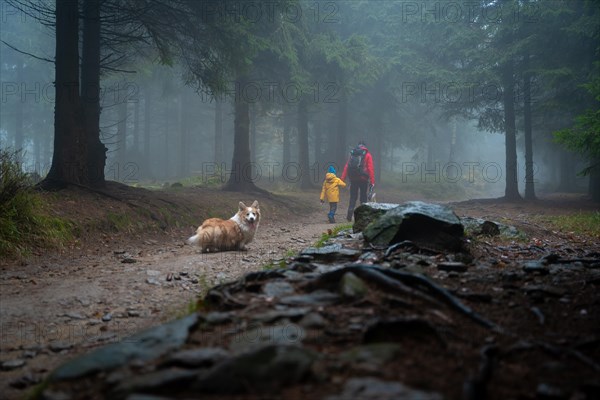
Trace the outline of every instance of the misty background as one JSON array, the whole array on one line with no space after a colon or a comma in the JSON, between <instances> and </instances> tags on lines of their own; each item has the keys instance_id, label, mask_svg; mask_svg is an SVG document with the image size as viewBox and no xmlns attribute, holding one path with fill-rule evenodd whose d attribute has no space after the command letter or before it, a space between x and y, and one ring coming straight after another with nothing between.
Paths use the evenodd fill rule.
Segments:
<instances>
[{"instance_id":1,"label":"misty background","mask_svg":"<svg viewBox=\"0 0 600 400\"><path fill-rule=\"evenodd\" d=\"M580 86L598 76L599 5L590 1L513 1L438 2L386 1L195 2L199 27L210 17L210 27L267 27L258 50L249 55L229 47L231 59L245 58L246 79L240 81L234 73L220 78L218 86L196 72L203 53L190 57L194 37L182 39L182 31L162 41L173 48L180 39L185 42L168 56L159 46L150 21L136 21L130 2L99 1L103 17L100 86L100 139L106 148L105 179L133 185L161 186L166 182L219 185L227 182L232 172L262 188L320 185L329 164L337 165L340 175L346 155L362 139L374 156L377 186L402 189L411 185L440 185L454 197L499 197L506 189L506 79L503 66L510 62L517 158L518 192L524 193L526 178L525 107L529 104L533 177L536 193L587 192L593 183L580 173L591 161L555 142L553 132L572 126L575 117L598 102ZM19 150L24 169L43 178L49 172L54 152L55 65L54 1L2 1L1 5L1 76L0 147ZM251 165L235 170L234 145L236 102L249 104L249 144ZM283 41L293 56L264 50ZM146 1L145 7L161 6L161 1ZM184 0L170 3L187 7ZM525 78L530 84L525 95Z\"/></svg>"}]
</instances>

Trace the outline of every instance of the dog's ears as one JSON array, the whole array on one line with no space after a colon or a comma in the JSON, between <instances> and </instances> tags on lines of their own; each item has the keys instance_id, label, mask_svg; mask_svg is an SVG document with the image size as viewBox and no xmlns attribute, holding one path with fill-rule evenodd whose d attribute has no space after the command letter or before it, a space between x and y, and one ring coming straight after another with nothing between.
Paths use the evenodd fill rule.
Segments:
<instances>
[{"instance_id":1,"label":"dog's ears","mask_svg":"<svg viewBox=\"0 0 600 400\"><path fill-rule=\"evenodd\" d=\"M239 209L242 210L246 210L244 209L248 208L244 203L240 201L239 204ZM256 200L252 203L251 207L256 208L258 209L259 207L258 201Z\"/></svg>"}]
</instances>

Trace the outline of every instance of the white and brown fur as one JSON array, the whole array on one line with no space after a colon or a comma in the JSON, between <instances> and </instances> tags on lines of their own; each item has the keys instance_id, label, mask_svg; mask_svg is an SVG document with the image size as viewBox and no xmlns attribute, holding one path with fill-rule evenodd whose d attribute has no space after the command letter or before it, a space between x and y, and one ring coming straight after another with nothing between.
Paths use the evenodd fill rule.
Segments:
<instances>
[{"instance_id":1,"label":"white and brown fur","mask_svg":"<svg viewBox=\"0 0 600 400\"><path fill-rule=\"evenodd\" d=\"M245 250L246 245L252 241L254 237L260 221L260 211L258 201L255 200L249 208L242 202L239 203L239 210L233 217L228 220L224 220L219 218L212 218L205 220L197 230L196 234L186 241L190 244L198 244L201 248L202 252L207 252L233 250Z\"/></svg>"}]
</instances>

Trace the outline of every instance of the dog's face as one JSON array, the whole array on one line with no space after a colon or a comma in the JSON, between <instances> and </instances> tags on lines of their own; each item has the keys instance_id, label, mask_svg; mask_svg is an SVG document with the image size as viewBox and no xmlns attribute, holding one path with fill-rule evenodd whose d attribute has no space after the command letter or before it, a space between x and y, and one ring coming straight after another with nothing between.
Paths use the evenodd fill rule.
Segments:
<instances>
[{"instance_id":1,"label":"dog's face","mask_svg":"<svg viewBox=\"0 0 600 400\"><path fill-rule=\"evenodd\" d=\"M251 226L258 226L260 218L260 211L258 201L255 200L249 208L242 202L239 203L239 210L238 214L239 214L243 222L244 222Z\"/></svg>"}]
</instances>

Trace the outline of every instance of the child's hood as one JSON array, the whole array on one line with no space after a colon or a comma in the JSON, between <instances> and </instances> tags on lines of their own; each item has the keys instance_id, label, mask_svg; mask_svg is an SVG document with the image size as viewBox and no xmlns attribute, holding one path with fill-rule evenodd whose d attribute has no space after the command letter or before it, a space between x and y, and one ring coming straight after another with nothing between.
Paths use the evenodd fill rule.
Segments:
<instances>
[{"instance_id":1,"label":"child's hood","mask_svg":"<svg viewBox=\"0 0 600 400\"><path fill-rule=\"evenodd\" d=\"M326 181L331 182L332 182L338 177L333 173L327 172L325 176Z\"/></svg>"}]
</instances>

